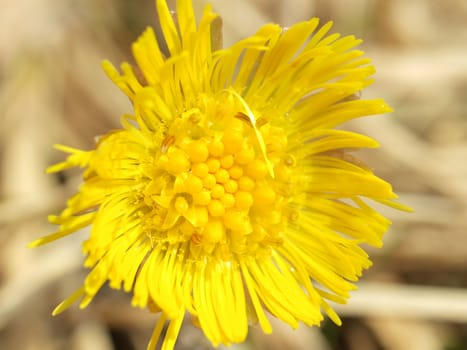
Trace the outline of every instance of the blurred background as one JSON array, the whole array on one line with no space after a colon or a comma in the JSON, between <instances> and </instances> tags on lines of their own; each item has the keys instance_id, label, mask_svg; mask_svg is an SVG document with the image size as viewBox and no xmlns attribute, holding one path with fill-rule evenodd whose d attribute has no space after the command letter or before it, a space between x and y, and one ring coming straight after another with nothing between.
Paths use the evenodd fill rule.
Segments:
<instances>
[{"instance_id":1,"label":"blurred background","mask_svg":"<svg viewBox=\"0 0 467 350\"><path fill-rule=\"evenodd\" d=\"M346 127L372 136L380 141L382 149L359 153L380 176L392 183L403 201L415 208L415 213L408 214L382 209L393 222L383 249L371 251L375 264L364 276L348 305L337 308L343 319L342 328L325 321L322 328L300 327L295 333L278 323L272 336L265 336L253 326L248 341L230 349L363 350L383 349L438 350L467 350L467 0L352 0L214 0L214 8L224 17L225 45L255 32L260 25L273 21L285 26L316 16L336 23L332 31L364 38L363 48L377 66L376 83L364 92L364 97L384 97L395 110L391 116L363 119L349 123ZM62 143L84 149L92 148L95 136L119 125L120 115L132 110L128 101L100 70L100 61L106 57L116 64L131 59L130 45L147 25L157 25L153 0L1 0L0 23L0 350L68 349L79 350L145 349L156 320L154 314L130 308L129 295L104 288L88 309L81 311L75 306L58 317L49 316L55 305L80 286L86 271L81 266L80 241L87 236L84 232L35 250L25 248L28 242L54 230L46 221L47 214L58 212L80 183L79 172L46 176L43 169L63 158L63 154L52 149L52 143ZM175 349L211 349L199 331L186 322ZM205 0L194 0L197 13L201 14Z\"/></svg>"}]
</instances>

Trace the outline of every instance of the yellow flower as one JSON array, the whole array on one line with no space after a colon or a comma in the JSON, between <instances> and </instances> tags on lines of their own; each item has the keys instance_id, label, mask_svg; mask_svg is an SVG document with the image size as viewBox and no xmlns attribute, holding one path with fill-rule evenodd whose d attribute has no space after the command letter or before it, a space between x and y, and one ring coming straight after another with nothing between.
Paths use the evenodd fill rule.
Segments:
<instances>
[{"instance_id":1,"label":"yellow flower","mask_svg":"<svg viewBox=\"0 0 467 350\"><path fill-rule=\"evenodd\" d=\"M178 0L175 22L164 0L157 0L156 4L163 33L170 55L164 57L151 27L132 46L138 70L124 62L119 73L107 60L103 64L104 71L132 101L135 114L122 117L122 129L112 131L99 139L94 150L84 151L62 146L57 147L70 154L66 160L49 168L50 173L77 166L84 168L83 184L60 215L51 217L49 221L60 226L57 232L31 243L37 247L91 225L90 238L82 245L87 257L84 264L91 269L82 286L52 312L57 315L79 299L81 308L86 307L107 280L111 287L133 293L132 305L161 313L147 349L155 348L166 320L169 324L162 348L172 349L187 311L213 345L243 342L247 336L249 323L257 321L266 334L272 331L267 314L272 315L296 328L300 322L310 325L320 325L323 310L337 325L341 321L326 301L345 303L354 284L371 262L360 245L364 243L381 247L381 237L391 223L367 204L366 198L403 210L390 186L344 150L376 147L377 143L370 137L335 129L340 123L363 116L391 111L382 99L360 100L354 96L372 82L373 66L355 47L361 42L352 36L327 35L332 23L320 27L316 18L295 25L285 30L274 24L266 24L255 34L225 49L216 47L219 18L207 6L197 26L190 0Z\"/></svg>"}]
</instances>

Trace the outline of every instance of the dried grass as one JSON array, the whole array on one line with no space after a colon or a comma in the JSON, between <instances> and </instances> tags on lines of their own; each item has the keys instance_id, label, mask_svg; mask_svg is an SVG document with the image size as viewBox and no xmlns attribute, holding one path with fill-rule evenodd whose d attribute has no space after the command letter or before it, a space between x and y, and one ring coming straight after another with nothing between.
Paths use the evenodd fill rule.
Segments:
<instances>
[{"instance_id":1,"label":"dried grass","mask_svg":"<svg viewBox=\"0 0 467 350\"><path fill-rule=\"evenodd\" d=\"M314 16L336 20L335 30L354 33L365 38L364 48L379 67L376 83L366 94L384 96L396 110L392 117L358 120L348 127L379 138L383 149L362 154L382 177L392 182L402 198L417 211L411 215L388 212L394 223L383 250L374 251L375 267L365 275L364 280L348 306L338 309L344 316L344 327L337 329L326 323L324 332L302 328L296 333L278 326L278 331L267 339L254 329L250 341L233 349L422 349L467 349L467 238L465 230L467 222L467 48L467 6L464 0L435 1L429 0L404 1L362 0L347 2L332 0L240 0L236 2L213 0L214 7L224 15L226 44L254 32L259 25L272 20L285 25ZM49 317L53 306L80 284L83 274L77 249L79 238L71 238L36 251L26 250L26 243L51 229L46 222L46 215L57 210L80 181L72 172L65 177L45 176L44 168L63 157L49 145L62 142L84 148L92 147L94 136L118 125L120 115L130 110L129 104L100 71L100 59L108 58L117 63L130 57L129 44L144 26L154 24L153 1L95 0L74 1L68 0L5 0L0 13L0 232L0 349L143 349L155 321L153 315L129 307L128 296L105 289L90 308L84 311L73 308L57 318ZM209 345L194 328L186 324L176 349L210 349ZM198 0L195 6L200 10L204 1Z\"/></svg>"}]
</instances>

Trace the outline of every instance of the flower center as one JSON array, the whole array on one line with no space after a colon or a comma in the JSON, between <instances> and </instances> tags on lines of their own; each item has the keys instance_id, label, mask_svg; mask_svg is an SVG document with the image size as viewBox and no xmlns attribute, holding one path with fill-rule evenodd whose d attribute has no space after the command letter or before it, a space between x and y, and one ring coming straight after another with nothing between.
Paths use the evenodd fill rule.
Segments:
<instances>
[{"instance_id":1,"label":"flower center","mask_svg":"<svg viewBox=\"0 0 467 350\"><path fill-rule=\"evenodd\" d=\"M146 203L152 202L161 223L160 227L152 226L151 238L159 242L164 241L170 244L185 242L191 246L187 250L193 259L200 259L214 255L226 260L230 260L247 255L269 254L271 246L282 243L281 234L285 220L284 211L289 173L294 161L284 153L287 140L282 129L265 123L256 129L245 114L227 109L202 112L196 109L187 112L168 129L156 161L156 174L145 190ZM270 169L274 169L277 174L271 174Z\"/></svg>"}]
</instances>

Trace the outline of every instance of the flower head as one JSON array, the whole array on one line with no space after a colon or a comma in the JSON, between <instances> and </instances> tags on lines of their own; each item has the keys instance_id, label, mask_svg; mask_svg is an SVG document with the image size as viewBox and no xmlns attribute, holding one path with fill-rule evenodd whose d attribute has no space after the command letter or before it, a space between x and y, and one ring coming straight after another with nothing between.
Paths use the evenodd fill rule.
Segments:
<instances>
[{"instance_id":1,"label":"flower head","mask_svg":"<svg viewBox=\"0 0 467 350\"><path fill-rule=\"evenodd\" d=\"M267 314L273 315L296 328L300 322L319 326L325 312L337 325L341 321L326 301L345 303L356 281L371 263L361 244L381 246L381 238L390 222L366 204L368 199L401 209L389 184L374 175L372 171L347 153L347 149L376 147L377 143L370 137L335 129L339 124L358 117L389 112L389 108L382 99L360 100L354 95L370 84L374 68L355 47L361 42L352 36L328 35L330 22L321 27L317 18L295 25L285 30L274 24L266 24L255 34L224 49L216 47L215 33L219 18L207 6L197 26L190 0L178 0L175 22L164 0L157 0L156 5L169 56L162 53L153 30L149 27L132 46L138 68L122 63L121 74L107 61L102 64L105 72L130 99L134 107L134 114L122 117L122 127L99 138L95 150L83 151L63 146L57 147L70 154L66 160L47 169L53 172L76 166L84 168L83 184L60 215L51 217L51 222L60 225L57 232L33 242L32 247L44 244L90 226L90 238L82 245L86 255L85 266L91 269L82 287L57 307L53 314L60 313L81 297L80 307L86 307L107 280L111 287L133 293L132 305L161 313L148 348L154 348L166 321L170 323L162 349L172 349L185 314L189 313L213 345L242 342L246 338L249 322L258 322L266 334L272 331Z\"/></svg>"}]
</instances>

